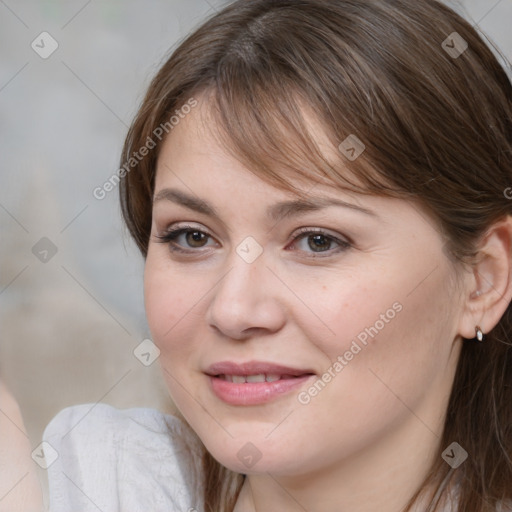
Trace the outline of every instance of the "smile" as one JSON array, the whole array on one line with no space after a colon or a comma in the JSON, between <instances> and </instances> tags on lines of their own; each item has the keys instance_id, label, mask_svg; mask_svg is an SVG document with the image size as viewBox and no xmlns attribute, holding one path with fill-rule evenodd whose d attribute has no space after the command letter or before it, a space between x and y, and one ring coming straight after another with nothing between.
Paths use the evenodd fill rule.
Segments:
<instances>
[{"instance_id":1,"label":"smile","mask_svg":"<svg viewBox=\"0 0 512 512\"><path fill-rule=\"evenodd\" d=\"M297 390L311 379L315 377L312 373L299 376L268 374L244 375L224 375L209 376L210 388L214 395L225 403L235 406L241 406L260 405L277 399Z\"/></svg>"},{"instance_id":2,"label":"smile","mask_svg":"<svg viewBox=\"0 0 512 512\"><path fill-rule=\"evenodd\" d=\"M218 378L225 380L229 382L238 383L252 383L269 382L273 382L284 379L292 379L297 377L293 375L264 374L248 375L219 375Z\"/></svg>"}]
</instances>

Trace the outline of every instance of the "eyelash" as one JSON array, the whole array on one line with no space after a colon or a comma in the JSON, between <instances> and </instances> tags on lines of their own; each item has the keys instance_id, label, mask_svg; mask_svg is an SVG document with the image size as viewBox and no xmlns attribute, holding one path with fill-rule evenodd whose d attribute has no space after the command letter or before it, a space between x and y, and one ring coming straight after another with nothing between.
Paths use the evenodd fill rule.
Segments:
<instances>
[{"instance_id":1,"label":"eyelash","mask_svg":"<svg viewBox=\"0 0 512 512\"><path fill-rule=\"evenodd\" d=\"M192 232L202 233L208 237L212 236L200 229L187 225L169 231L162 235L156 235L157 243L164 243L168 244L170 251L178 253L187 254L198 252L199 251L193 249L189 250L184 249L176 245L174 242L181 234ZM315 230L310 228L301 228L293 239L292 244L306 235L322 235L326 238L340 245L340 248L334 251L322 251L313 254L329 253L327 256L307 256L311 258L321 258L331 256L348 249L352 246L348 241L342 240L319 229Z\"/></svg>"}]
</instances>

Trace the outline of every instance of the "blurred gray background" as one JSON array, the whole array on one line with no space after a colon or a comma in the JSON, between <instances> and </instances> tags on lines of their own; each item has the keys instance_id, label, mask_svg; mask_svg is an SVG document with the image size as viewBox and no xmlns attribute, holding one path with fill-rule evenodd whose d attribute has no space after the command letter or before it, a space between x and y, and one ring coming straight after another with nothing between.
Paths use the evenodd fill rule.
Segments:
<instances>
[{"instance_id":1,"label":"blurred gray background","mask_svg":"<svg viewBox=\"0 0 512 512\"><path fill-rule=\"evenodd\" d=\"M39 444L44 427L59 410L71 404L105 402L121 408L139 406L154 407L167 412L172 410L157 362L145 367L132 352L150 334L145 321L142 289L143 261L121 224L117 187L102 200L95 199L92 191L116 172L124 136L153 74L178 41L226 2L221 0L76 0L70 1L0 0L0 365L0 375L19 401L33 448ZM512 60L512 0L469 0L448 3L497 44L508 60ZM58 43L57 49L49 56L45 55Z\"/></svg>"}]
</instances>

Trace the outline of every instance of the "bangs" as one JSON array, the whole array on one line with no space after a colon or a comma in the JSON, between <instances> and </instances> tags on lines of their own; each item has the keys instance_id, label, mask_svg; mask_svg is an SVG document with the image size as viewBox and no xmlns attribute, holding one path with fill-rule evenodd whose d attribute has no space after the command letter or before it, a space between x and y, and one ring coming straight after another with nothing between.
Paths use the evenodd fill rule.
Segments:
<instances>
[{"instance_id":1,"label":"bangs","mask_svg":"<svg viewBox=\"0 0 512 512\"><path fill-rule=\"evenodd\" d=\"M422 206L455 244L458 255L471 254L473 243L489 223L484 214L496 217L508 212L510 202L502 203L503 192L510 184L510 82L496 60L467 22L451 19L451 11L437 3L418 4L400 0L396 2L320 2L305 0L254 0L239 2L214 16L180 44L155 76L125 140L121 165L126 178L120 182L120 197L124 219L144 256L148 249L156 168L162 142L173 127L169 119L194 96L204 99L203 122L214 140L250 172L271 185L305 199L319 183L354 194L385 196L408 200ZM467 52L455 59L443 50L442 43L455 27L471 48L479 48L478 55ZM144 159L132 158L154 135L159 138L155 148Z\"/></svg>"},{"instance_id":2,"label":"bangs","mask_svg":"<svg viewBox=\"0 0 512 512\"><path fill-rule=\"evenodd\" d=\"M216 82L195 92L195 96L204 95L205 105L205 126L222 147L256 176L275 187L295 194L304 198L318 183L355 193L401 197L405 192L392 184L370 159L371 141L362 132L339 127L339 111L336 119L326 114L326 105L312 99L311 90L308 95L289 80L281 76L280 82L276 84L273 71L264 77L241 60L220 68ZM354 135L364 144L347 153L346 147L339 147L347 138ZM295 186L297 181L304 183L305 192ZM356 151L362 153L354 159L347 158ZM347 121L345 125L355 124Z\"/></svg>"}]
</instances>

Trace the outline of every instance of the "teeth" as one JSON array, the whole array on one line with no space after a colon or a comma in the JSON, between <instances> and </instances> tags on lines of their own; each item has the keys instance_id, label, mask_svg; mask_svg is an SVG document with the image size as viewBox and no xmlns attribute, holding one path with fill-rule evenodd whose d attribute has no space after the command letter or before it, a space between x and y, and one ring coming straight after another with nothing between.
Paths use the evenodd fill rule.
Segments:
<instances>
[{"instance_id":1,"label":"teeth","mask_svg":"<svg viewBox=\"0 0 512 512\"><path fill-rule=\"evenodd\" d=\"M290 375L268 374L258 374L256 375L249 375L245 376L241 375L219 375L220 378L229 382L238 383L255 383L270 382L274 382L281 379L285 379L294 378L294 376Z\"/></svg>"},{"instance_id":2,"label":"teeth","mask_svg":"<svg viewBox=\"0 0 512 512\"><path fill-rule=\"evenodd\" d=\"M248 375L246 378L246 382L254 383L261 382L265 382L265 374L259 374L255 375Z\"/></svg>"}]
</instances>

